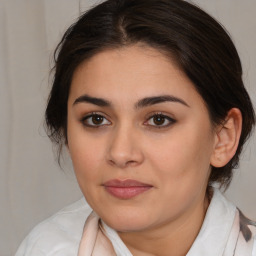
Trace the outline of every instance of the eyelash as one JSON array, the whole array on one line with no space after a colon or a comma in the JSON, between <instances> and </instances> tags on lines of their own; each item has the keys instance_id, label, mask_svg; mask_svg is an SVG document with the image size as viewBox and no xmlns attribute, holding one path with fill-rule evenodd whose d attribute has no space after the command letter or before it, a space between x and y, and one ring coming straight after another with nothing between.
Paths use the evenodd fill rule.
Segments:
<instances>
[{"instance_id":1,"label":"eyelash","mask_svg":"<svg viewBox=\"0 0 256 256\"><path fill-rule=\"evenodd\" d=\"M106 117L101 114L93 112L94 113L90 113L89 115L84 116L81 120L82 124L87 127L92 128L98 128L102 126L106 126L111 125L111 122L109 121L108 120ZM90 118L94 118L92 117L96 117L103 118L101 119L107 120L108 124L89 124L87 123ZM91 121L92 123L92 120Z\"/></svg>"},{"instance_id":2,"label":"eyelash","mask_svg":"<svg viewBox=\"0 0 256 256\"><path fill-rule=\"evenodd\" d=\"M147 120L144 124L151 127L158 128L156 129L166 128L170 126L176 122L176 120L160 112L155 113L151 114ZM154 125L147 124L149 121L154 119L155 118L159 118L164 119L164 123L168 122L166 123L168 124Z\"/></svg>"},{"instance_id":3,"label":"eyelash","mask_svg":"<svg viewBox=\"0 0 256 256\"><path fill-rule=\"evenodd\" d=\"M164 128L166 128L170 126L176 122L176 120L162 113L156 112L158 113L155 113L151 114L143 124L147 126L159 129ZM93 112L88 115L84 116L81 120L81 123L85 126L91 128L99 128L103 126L108 126L112 124L104 115L97 113ZM158 125L148 124L150 120L152 120L155 118L159 118L159 117L164 120L164 124L164 125L162 124ZM92 124L93 120L92 122L92 118L97 118L95 117L101 118L105 123L107 120L107 124L102 123L98 124ZM91 124L88 123L88 120L91 120L89 121ZM167 121L167 124L165 124L166 123Z\"/></svg>"}]
</instances>

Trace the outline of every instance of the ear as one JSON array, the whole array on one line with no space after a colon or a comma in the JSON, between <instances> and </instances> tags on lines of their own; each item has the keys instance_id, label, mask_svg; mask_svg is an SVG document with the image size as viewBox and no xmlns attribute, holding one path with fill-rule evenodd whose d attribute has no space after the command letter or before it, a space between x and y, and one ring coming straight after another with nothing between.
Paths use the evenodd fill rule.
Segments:
<instances>
[{"instance_id":1,"label":"ear","mask_svg":"<svg viewBox=\"0 0 256 256\"><path fill-rule=\"evenodd\" d=\"M240 110L236 108L232 108L228 113L225 119L224 125L223 123L217 127L216 132L214 148L211 158L211 165L215 167L222 167L226 165L232 158L235 154L238 146L242 128L242 115Z\"/></svg>"}]
</instances>

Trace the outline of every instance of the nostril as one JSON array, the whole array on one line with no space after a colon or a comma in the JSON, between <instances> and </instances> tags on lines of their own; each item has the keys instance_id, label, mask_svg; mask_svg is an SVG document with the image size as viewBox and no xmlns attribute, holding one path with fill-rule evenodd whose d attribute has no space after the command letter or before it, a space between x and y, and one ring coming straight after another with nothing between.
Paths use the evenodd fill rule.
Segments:
<instances>
[{"instance_id":1,"label":"nostril","mask_svg":"<svg viewBox=\"0 0 256 256\"><path fill-rule=\"evenodd\" d=\"M115 162L114 161L110 159L110 160L107 161L112 165L115 165Z\"/></svg>"},{"instance_id":2,"label":"nostril","mask_svg":"<svg viewBox=\"0 0 256 256\"><path fill-rule=\"evenodd\" d=\"M131 161L126 162L126 166L130 165L128 166L132 166L136 165L136 161L131 160Z\"/></svg>"},{"instance_id":3,"label":"nostril","mask_svg":"<svg viewBox=\"0 0 256 256\"><path fill-rule=\"evenodd\" d=\"M109 161L108 159L109 164L113 166L118 166L122 168L130 167L135 166L138 164L137 162L133 160L120 162L116 161L110 159Z\"/></svg>"}]
</instances>

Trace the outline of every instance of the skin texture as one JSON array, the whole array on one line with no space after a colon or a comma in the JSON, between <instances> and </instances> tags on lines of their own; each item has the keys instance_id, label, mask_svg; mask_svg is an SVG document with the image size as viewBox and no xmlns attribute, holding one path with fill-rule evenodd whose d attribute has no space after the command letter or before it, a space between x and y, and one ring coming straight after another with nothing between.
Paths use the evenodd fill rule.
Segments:
<instances>
[{"instance_id":1,"label":"skin texture","mask_svg":"<svg viewBox=\"0 0 256 256\"><path fill-rule=\"evenodd\" d=\"M118 49L106 50L96 55L79 66L73 77L68 103L68 147L73 163L79 185L87 201L97 214L111 227L118 231L120 236L134 255L186 255L200 229L209 203L206 195L206 191L210 169L210 165L221 165L228 161L236 149L239 132L229 133L229 128L223 129L212 125L207 109L202 98L196 91L192 83L176 65L155 49L145 46L135 45ZM129 199L119 199L108 193L104 187L104 183L113 179L123 180L132 179L152 186L149 190ZM184 103L168 101L146 106L136 106L142 98L168 95L180 99ZM102 106L77 99L83 95L104 99L110 105ZM230 113L231 119L226 122L231 128L240 127L236 117L240 115L239 109ZM232 140L233 149L226 154L224 148ZM99 123L89 116L93 113L102 116ZM151 116L160 115L160 126Z\"/></svg>"}]
</instances>

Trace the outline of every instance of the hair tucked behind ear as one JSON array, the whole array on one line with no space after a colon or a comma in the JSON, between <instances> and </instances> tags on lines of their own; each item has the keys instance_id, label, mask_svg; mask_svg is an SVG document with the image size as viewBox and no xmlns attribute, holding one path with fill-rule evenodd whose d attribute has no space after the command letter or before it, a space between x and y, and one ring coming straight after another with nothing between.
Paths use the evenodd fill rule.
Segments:
<instances>
[{"instance_id":1,"label":"hair tucked behind ear","mask_svg":"<svg viewBox=\"0 0 256 256\"><path fill-rule=\"evenodd\" d=\"M235 47L228 34L220 24L199 8L185 1L179 0L108 0L98 5L81 16L76 23L69 28L64 35L55 52L55 75L45 115L48 134L52 141L61 147L63 143L67 143L67 102L73 74L76 69L81 63L101 51L108 48L116 48L141 42L159 50L175 61L194 84L195 88L204 100L213 124L220 124L225 118L230 108L239 108L242 113L243 119L242 132L237 152L228 164L220 168L212 167L209 183L218 182L227 187L232 177L232 169L237 167L242 147L249 136L255 123L255 114L248 94L243 84L241 63Z\"/></svg>"}]
</instances>

